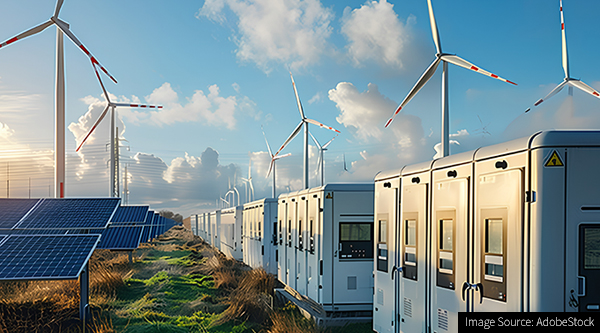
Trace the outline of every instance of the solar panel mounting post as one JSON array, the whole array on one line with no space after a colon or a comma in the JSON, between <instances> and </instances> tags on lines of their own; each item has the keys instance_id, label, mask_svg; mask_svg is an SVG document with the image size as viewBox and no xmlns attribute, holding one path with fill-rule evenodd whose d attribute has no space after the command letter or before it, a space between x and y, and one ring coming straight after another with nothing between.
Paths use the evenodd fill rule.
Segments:
<instances>
[{"instance_id":1,"label":"solar panel mounting post","mask_svg":"<svg viewBox=\"0 0 600 333\"><path fill-rule=\"evenodd\" d=\"M80 319L83 325L83 331L85 332L86 321L89 316L89 311L90 313L89 306L89 260L85 265L80 275L79 281L80 285Z\"/></svg>"}]
</instances>

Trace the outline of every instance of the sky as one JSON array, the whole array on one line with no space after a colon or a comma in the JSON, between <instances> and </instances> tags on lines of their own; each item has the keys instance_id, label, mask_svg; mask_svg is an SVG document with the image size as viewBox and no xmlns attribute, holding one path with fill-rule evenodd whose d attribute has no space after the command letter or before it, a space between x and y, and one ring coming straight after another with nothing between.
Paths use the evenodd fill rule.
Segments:
<instances>
[{"instance_id":1,"label":"sky","mask_svg":"<svg viewBox=\"0 0 600 333\"><path fill-rule=\"evenodd\" d=\"M115 84L105 75L101 76L112 101L163 105L160 110L117 108L120 143L121 192L126 181L128 193L122 195L124 203L149 205L154 210L168 209L186 216L215 209L234 185L242 203L249 200L245 183L250 166L255 200L271 196L271 177L266 178L270 159L261 128L275 152L301 121L290 77L292 72L306 116L339 130L340 134L311 125L310 131L322 145L335 137L325 153L325 182L372 182L378 172L433 159L440 139L441 107L441 68L386 129L385 123L435 57L426 1L232 0L187 1L131 0L79 1L65 0L59 16L70 25L70 29L119 83ZM433 5L443 52L457 55L484 69L518 84L516 86L449 64L451 155L529 135L543 129L596 129L600 127L600 100L576 89L570 98L566 89L535 108L532 104L547 94L566 77L562 68L559 0L446 1L434 0ZM0 197L47 197L53 192L54 96L56 27L52 26L42 32L0 48ZM107 116L79 152L74 151L107 104L88 57L65 37L67 154L66 197L101 197L109 195L108 151L109 123ZM591 41L600 15L600 1L563 1L571 76L600 90L600 66L595 65L600 45ZM45 0L23 0L3 3L0 38L3 42L52 17L56 2ZM277 161L277 194L301 189L303 144L301 134L281 152L293 154ZM310 187L318 186L317 149L310 139ZM225 199L237 202L237 196L229 195Z\"/></svg>"}]
</instances>

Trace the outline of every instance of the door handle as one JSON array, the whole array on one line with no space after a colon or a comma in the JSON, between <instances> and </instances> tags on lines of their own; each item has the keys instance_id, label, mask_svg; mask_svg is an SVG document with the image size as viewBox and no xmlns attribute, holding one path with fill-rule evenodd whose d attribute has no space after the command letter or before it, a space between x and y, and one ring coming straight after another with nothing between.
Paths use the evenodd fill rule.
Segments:
<instances>
[{"instance_id":1,"label":"door handle","mask_svg":"<svg viewBox=\"0 0 600 333\"><path fill-rule=\"evenodd\" d=\"M483 287L482 283L473 284L469 284L469 283L465 281L462 286L462 300L465 301L465 291L470 290L468 289L473 289L480 292L480 304L482 303L483 295Z\"/></svg>"}]
</instances>

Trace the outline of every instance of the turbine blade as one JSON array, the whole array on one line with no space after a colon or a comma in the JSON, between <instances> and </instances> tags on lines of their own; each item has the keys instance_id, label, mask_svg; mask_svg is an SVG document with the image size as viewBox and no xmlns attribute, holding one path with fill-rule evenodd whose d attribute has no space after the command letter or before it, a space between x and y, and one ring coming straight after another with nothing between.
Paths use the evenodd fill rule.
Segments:
<instances>
[{"instance_id":1,"label":"turbine blade","mask_svg":"<svg viewBox=\"0 0 600 333\"><path fill-rule=\"evenodd\" d=\"M385 127L387 128L391 123L395 117L402 109L418 92L427 82L431 78L435 72L440 61L440 58L436 57L436 58L425 71L402 102L400 104L390 119L386 122Z\"/></svg>"},{"instance_id":2,"label":"turbine blade","mask_svg":"<svg viewBox=\"0 0 600 333\"><path fill-rule=\"evenodd\" d=\"M102 121L109 109L109 105L106 106L106 107L92 127L85 137L79 145L76 150L77 153L89 137L94 131L100 122Z\"/></svg>"},{"instance_id":3,"label":"turbine blade","mask_svg":"<svg viewBox=\"0 0 600 333\"><path fill-rule=\"evenodd\" d=\"M63 3L63 0L58 0L57 3L55 10L54 17L58 17L59 13Z\"/></svg>"},{"instance_id":4,"label":"turbine blade","mask_svg":"<svg viewBox=\"0 0 600 333\"><path fill-rule=\"evenodd\" d=\"M104 93L105 98L108 102L110 106L111 102L109 96L101 78L100 74L99 74L95 63L92 61L91 63L94 70L98 80Z\"/></svg>"},{"instance_id":5,"label":"turbine blade","mask_svg":"<svg viewBox=\"0 0 600 333\"><path fill-rule=\"evenodd\" d=\"M267 179L269 177L272 170L274 166L274 164L275 158L272 158L269 166L268 172L266 176Z\"/></svg>"},{"instance_id":6,"label":"turbine blade","mask_svg":"<svg viewBox=\"0 0 600 333\"><path fill-rule=\"evenodd\" d=\"M93 64L98 65L103 72L114 82L117 83L116 79L106 70L90 52L76 37L69 29L65 22L57 18L52 18L52 19L65 35L66 34L69 38L74 43L89 57Z\"/></svg>"},{"instance_id":7,"label":"turbine blade","mask_svg":"<svg viewBox=\"0 0 600 333\"><path fill-rule=\"evenodd\" d=\"M304 124L304 121L301 121L296 128L283 144L279 149L274 156L277 156L294 137L299 133L301 129Z\"/></svg>"},{"instance_id":8,"label":"turbine blade","mask_svg":"<svg viewBox=\"0 0 600 333\"><path fill-rule=\"evenodd\" d=\"M511 81L505 79L497 75L480 68L469 62L455 55L446 55L448 54L440 56L442 60L453 64L482 74L514 85L518 85Z\"/></svg>"},{"instance_id":9,"label":"turbine blade","mask_svg":"<svg viewBox=\"0 0 600 333\"><path fill-rule=\"evenodd\" d=\"M600 94L590 86L579 80L570 80L567 82L573 86L595 97L600 98Z\"/></svg>"},{"instance_id":10,"label":"turbine blade","mask_svg":"<svg viewBox=\"0 0 600 333\"><path fill-rule=\"evenodd\" d=\"M113 105L117 107L122 107L141 108L149 108L151 109L153 108L160 109L164 107L160 105L151 105L139 104L121 103L111 103L111 105Z\"/></svg>"},{"instance_id":11,"label":"turbine blade","mask_svg":"<svg viewBox=\"0 0 600 333\"><path fill-rule=\"evenodd\" d=\"M565 80L554 88L548 95L534 103L534 106L538 106L540 104L544 101L548 99L556 94L561 91L564 87L569 81Z\"/></svg>"},{"instance_id":12,"label":"turbine blade","mask_svg":"<svg viewBox=\"0 0 600 333\"><path fill-rule=\"evenodd\" d=\"M310 118L305 118L304 121L305 121L312 124L320 126L322 128L328 129L335 132L340 133L341 133L339 130L335 129L332 127L326 125L315 120L309 119Z\"/></svg>"},{"instance_id":13,"label":"turbine blade","mask_svg":"<svg viewBox=\"0 0 600 333\"><path fill-rule=\"evenodd\" d=\"M428 0L428 6L430 21L433 39L436 47L437 53L437 54L441 54L442 52L441 48L441 44L439 36L439 32L437 26L433 11L431 0Z\"/></svg>"},{"instance_id":14,"label":"turbine blade","mask_svg":"<svg viewBox=\"0 0 600 333\"><path fill-rule=\"evenodd\" d=\"M295 83L291 72L290 71L290 76L291 78L294 91L297 102L298 108L302 119L304 119L306 118L304 114L301 102L299 98L299 97Z\"/></svg>"},{"instance_id":15,"label":"turbine blade","mask_svg":"<svg viewBox=\"0 0 600 333\"><path fill-rule=\"evenodd\" d=\"M32 28L16 36L9 39L1 44L0 43L0 48L4 47L17 41L38 33L42 31L54 23L50 20L46 22Z\"/></svg>"},{"instance_id":16,"label":"turbine blade","mask_svg":"<svg viewBox=\"0 0 600 333\"><path fill-rule=\"evenodd\" d=\"M564 22L564 16L563 11L562 0L560 0L560 8L561 24L562 46L562 64L565 74L565 78L570 78L569 69L567 50L566 39L566 34Z\"/></svg>"},{"instance_id":17,"label":"turbine blade","mask_svg":"<svg viewBox=\"0 0 600 333\"><path fill-rule=\"evenodd\" d=\"M281 159L282 158L287 157L293 155L290 153L289 153L282 155L278 155L273 158L275 160Z\"/></svg>"},{"instance_id":18,"label":"turbine blade","mask_svg":"<svg viewBox=\"0 0 600 333\"><path fill-rule=\"evenodd\" d=\"M273 155L269 144L263 129L263 131L262 132L265 139L265 140L268 150L270 157L273 158ZM262 125L261 128L262 130Z\"/></svg>"},{"instance_id":19,"label":"turbine blade","mask_svg":"<svg viewBox=\"0 0 600 333\"><path fill-rule=\"evenodd\" d=\"M316 139L309 130L309 133L311 137L315 143L318 148L320 149L322 148L319 143Z\"/></svg>"},{"instance_id":20,"label":"turbine blade","mask_svg":"<svg viewBox=\"0 0 600 333\"><path fill-rule=\"evenodd\" d=\"M329 144L337 137L337 135L330 140L324 145L323 144L322 149L326 149Z\"/></svg>"}]
</instances>

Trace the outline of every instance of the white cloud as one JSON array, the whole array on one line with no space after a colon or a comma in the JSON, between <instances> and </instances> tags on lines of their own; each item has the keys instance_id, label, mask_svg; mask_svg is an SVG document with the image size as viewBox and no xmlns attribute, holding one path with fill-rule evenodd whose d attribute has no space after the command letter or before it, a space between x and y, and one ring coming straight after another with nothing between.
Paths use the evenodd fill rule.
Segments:
<instances>
[{"instance_id":1,"label":"white cloud","mask_svg":"<svg viewBox=\"0 0 600 333\"><path fill-rule=\"evenodd\" d=\"M237 18L237 32L233 38L238 48L236 52L239 59L256 63L257 66L266 72L270 71L274 64L287 64L293 69L304 67L316 63L319 59L330 47L327 41L332 31L330 23L334 15L331 9L326 8L317 0L292 1L288 0L210 0L205 2L197 14L198 18L204 17L222 24L227 21L224 11L225 6L229 8Z\"/></svg>"},{"instance_id":2,"label":"white cloud","mask_svg":"<svg viewBox=\"0 0 600 333\"><path fill-rule=\"evenodd\" d=\"M368 1L359 8L352 10L348 7L344 10L341 31L350 44L347 46L348 54L355 66L360 66L369 61L374 61L379 64L401 69L405 66L406 59L414 48L411 30L411 26L415 24L416 20L414 16L410 16L405 25L400 21L391 4L384 0L378 1Z\"/></svg>"},{"instance_id":3,"label":"white cloud","mask_svg":"<svg viewBox=\"0 0 600 333\"><path fill-rule=\"evenodd\" d=\"M0 138L7 139L14 134L14 130L13 130L6 124L2 124L4 123L0 122Z\"/></svg>"}]
</instances>

